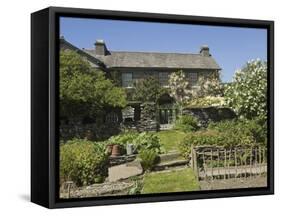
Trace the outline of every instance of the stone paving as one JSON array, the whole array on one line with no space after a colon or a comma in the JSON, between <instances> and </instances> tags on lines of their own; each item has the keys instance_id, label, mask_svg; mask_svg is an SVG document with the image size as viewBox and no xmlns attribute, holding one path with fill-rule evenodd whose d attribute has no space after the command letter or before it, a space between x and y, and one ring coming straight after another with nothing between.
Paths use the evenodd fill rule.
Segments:
<instances>
[{"instance_id":1,"label":"stone paving","mask_svg":"<svg viewBox=\"0 0 281 216\"><path fill-rule=\"evenodd\" d=\"M139 161L137 160L134 161L129 163L110 167L108 171L109 176L108 177L109 182L113 182L117 181L131 177L135 176L140 175L143 173L143 170Z\"/></svg>"}]
</instances>

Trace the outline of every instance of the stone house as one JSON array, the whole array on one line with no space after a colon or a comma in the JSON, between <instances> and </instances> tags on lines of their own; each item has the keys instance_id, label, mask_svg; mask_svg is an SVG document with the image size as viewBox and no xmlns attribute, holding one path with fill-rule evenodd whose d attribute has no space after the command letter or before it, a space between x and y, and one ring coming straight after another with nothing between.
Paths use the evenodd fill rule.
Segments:
<instances>
[{"instance_id":1,"label":"stone house","mask_svg":"<svg viewBox=\"0 0 281 216\"><path fill-rule=\"evenodd\" d=\"M69 49L75 51L88 60L92 67L98 68L106 72L106 74L117 73L120 80L120 85L128 91L134 87L134 83L149 76L152 76L159 80L159 84L164 87L169 87L168 84L169 75L173 72L180 70L182 70L193 88L195 88L198 84L198 77L207 75L214 72L217 72L222 69L220 67L210 53L209 47L205 45L201 47L198 53L186 54L188 53L172 53L150 52L143 52L115 51L108 49L104 41L102 40L96 40L93 48L87 49L80 49L66 40L64 37L60 37L60 43L61 49ZM162 125L170 124L175 114L173 107L174 102L172 98L167 95L164 95L160 100L158 110L159 111L158 122ZM106 119L113 121L123 122L130 117L131 112L133 121L137 121L141 118L140 109L140 104L136 101L132 101L129 104L132 109L127 108L128 112L123 114L109 113Z\"/></svg>"}]
</instances>

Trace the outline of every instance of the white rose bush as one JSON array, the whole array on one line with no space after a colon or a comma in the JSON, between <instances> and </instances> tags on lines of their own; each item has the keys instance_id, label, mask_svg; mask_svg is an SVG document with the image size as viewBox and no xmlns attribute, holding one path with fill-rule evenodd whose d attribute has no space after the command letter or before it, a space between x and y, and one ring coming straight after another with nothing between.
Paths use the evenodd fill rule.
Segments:
<instances>
[{"instance_id":1,"label":"white rose bush","mask_svg":"<svg viewBox=\"0 0 281 216\"><path fill-rule=\"evenodd\" d=\"M266 121L267 111L267 63L258 59L247 62L247 63L241 70L237 70L234 75L233 82L226 87L224 96L225 98L226 105L232 108L237 114L240 118L251 119L258 118L261 120Z\"/></svg>"}]
</instances>

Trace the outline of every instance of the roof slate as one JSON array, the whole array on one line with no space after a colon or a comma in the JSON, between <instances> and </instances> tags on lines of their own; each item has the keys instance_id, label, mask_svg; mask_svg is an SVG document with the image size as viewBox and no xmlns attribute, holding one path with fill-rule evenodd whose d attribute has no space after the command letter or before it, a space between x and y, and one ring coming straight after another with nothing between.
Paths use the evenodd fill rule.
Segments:
<instances>
[{"instance_id":1,"label":"roof slate","mask_svg":"<svg viewBox=\"0 0 281 216\"><path fill-rule=\"evenodd\" d=\"M95 49L83 49L83 51L98 59L103 62L107 67L114 68L128 67L147 68L167 68L200 69L221 69L213 57L209 56L210 57L203 56L199 54L175 53L145 52L138 52L116 51L111 51L108 55L104 56L95 54Z\"/></svg>"}]
</instances>

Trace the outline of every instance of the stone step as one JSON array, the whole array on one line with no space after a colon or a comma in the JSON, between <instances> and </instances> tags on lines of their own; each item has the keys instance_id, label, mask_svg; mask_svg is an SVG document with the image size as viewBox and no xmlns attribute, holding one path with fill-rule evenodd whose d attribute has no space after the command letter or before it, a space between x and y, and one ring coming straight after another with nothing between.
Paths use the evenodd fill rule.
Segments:
<instances>
[{"instance_id":1,"label":"stone step","mask_svg":"<svg viewBox=\"0 0 281 216\"><path fill-rule=\"evenodd\" d=\"M136 159L137 160L128 163L115 166L109 167L108 172L108 179L110 182L114 182L122 180L135 176L141 175L143 172L143 170L141 166L140 161Z\"/></svg>"},{"instance_id":2,"label":"stone step","mask_svg":"<svg viewBox=\"0 0 281 216\"><path fill-rule=\"evenodd\" d=\"M184 159L178 159L180 160L175 160L162 162L156 165L155 166L153 169L154 171L155 169L155 171L168 169L172 167L185 166L188 164L188 161Z\"/></svg>"},{"instance_id":3,"label":"stone step","mask_svg":"<svg viewBox=\"0 0 281 216\"><path fill-rule=\"evenodd\" d=\"M162 154L159 156L160 160L160 163L170 161L181 159L181 154L177 151L172 151L174 152L170 152L166 154Z\"/></svg>"}]
</instances>

